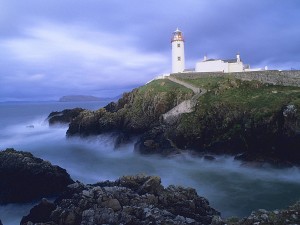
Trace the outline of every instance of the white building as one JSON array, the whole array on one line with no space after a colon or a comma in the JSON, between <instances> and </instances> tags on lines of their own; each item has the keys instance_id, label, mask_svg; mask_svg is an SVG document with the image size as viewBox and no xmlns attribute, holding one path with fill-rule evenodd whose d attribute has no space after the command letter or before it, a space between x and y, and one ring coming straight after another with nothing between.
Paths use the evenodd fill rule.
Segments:
<instances>
[{"instance_id":1,"label":"white building","mask_svg":"<svg viewBox=\"0 0 300 225\"><path fill-rule=\"evenodd\" d=\"M232 59L222 60L224 59L208 59L205 55L203 60L196 63L195 69L185 70L185 65L184 42L184 38L182 32L178 28L173 33L171 41L172 47L172 73L193 72L193 71L198 72L221 72L225 73L236 72L252 71L267 70L267 67L263 68L256 68L250 69L250 65L247 65L242 62L239 52L236 56L236 58Z\"/></svg>"},{"instance_id":2,"label":"white building","mask_svg":"<svg viewBox=\"0 0 300 225\"><path fill-rule=\"evenodd\" d=\"M172 73L176 73L183 72L185 68L185 64L184 47L184 40L182 32L177 28L175 32L173 32L173 35L171 40L172 46Z\"/></svg>"},{"instance_id":3,"label":"white building","mask_svg":"<svg viewBox=\"0 0 300 225\"><path fill-rule=\"evenodd\" d=\"M235 59L221 60L223 59L207 59L206 55L202 61L196 63L195 71L198 72L222 72L226 73L235 72L243 72L247 66L244 65L240 58L240 56L241 55L237 54Z\"/></svg>"}]
</instances>

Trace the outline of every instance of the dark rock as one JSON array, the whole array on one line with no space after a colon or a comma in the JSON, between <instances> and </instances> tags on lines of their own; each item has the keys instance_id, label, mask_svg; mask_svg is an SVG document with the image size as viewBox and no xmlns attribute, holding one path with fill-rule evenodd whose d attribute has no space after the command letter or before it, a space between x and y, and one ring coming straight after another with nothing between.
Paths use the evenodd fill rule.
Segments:
<instances>
[{"instance_id":1,"label":"dark rock","mask_svg":"<svg viewBox=\"0 0 300 225\"><path fill-rule=\"evenodd\" d=\"M262 209L260 209L251 213L251 215L242 219L234 219L234 221L231 221L231 219L225 220L226 224L237 225L250 225L254 224L273 225L295 224L300 224L300 204L298 201L297 203L291 206L286 209L269 211Z\"/></svg>"},{"instance_id":2,"label":"dark rock","mask_svg":"<svg viewBox=\"0 0 300 225\"><path fill-rule=\"evenodd\" d=\"M54 125L60 123L69 123L81 113L81 112L85 110L81 108L76 108L72 109L66 109L60 112L51 112L48 117L49 125Z\"/></svg>"},{"instance_id":3,"label":"dark rock","mask_svg":"<svg viewBox=\"0 0 300 225\"><path fill-rule=\"evenodd\" d=\"M114 145L115 150L116 149L122 146L123 145L130 143L131 141L130 135L126 134L128 133L120 132L122 133L118 133L116 136L116 137Z\"/></svg>"},{"instance_id":4,"label":"dark rock","mask_svg":"<svg viewBox=\"0 0 300 225\"><path fill-rule=\"evenodd\" d=\"M7 149L4 151L0 151L0 204L7 203L27 202L48 196L53 196L58 194L65 190L66 186L73 182L68 173L63 169L57 166L53 166L50 162L44 161L42 159L34 157L31 153L19 151L12 149Z\"/></svg>"},{"instance_id":5,"label":"dark rock","mask_svg":"<svg viewBox=\"0 0 300 225\"><path fill-rule=\"evenodd\" d=\"M165 125L160 125L162 126L157 126L148 131L143 134L137 142L134 147L134 150L140 153L145 154L158 154L167 155L174 154L179 152L179 150L171 140L166 137L165 129Z\"/></svg>"},{"instance_id":6,"label":"dark rock","mask_svg":"<svg viewBox=\"0 0 300 225\"><path fill-rule=\"evenodd\" d=\"M117 111L118 109L118 104L114 102L111 102L103 108L107 109L105 110L112 113Z\"/></svg>"},{"instance_id":7,"label":"dark rock","mask_svg":"<svg viewBox=\"0 0 300 225\"><path fill-rule=\"evenodd\" d=\"M1 219L0 221L0 225L3 225Z\"/></svg>"},{"instance_id":8,"label":"dark rock","mask_svg":"<svg viewBox=\"0 0 300 225\"><path fill-rule=\"evenodd\" d=\"M156 224L183 224L206 225L211 224L213 217L220 214L210 206L207 200L198 196L195 189L172 186L165 188L161 185L161 181L159 177L154 177L141 175L135 176L125 176L115 181L108 181L99 183L92 185L85 185L77 182L69 186L68 190L55 202L56 207L52 212L50 216L50 222L47 217L42 223L63 224L75 225L80 224L129 224L137 225Z\"/></svg>"},{"instance_id":9,"label":"dark rock","mask_svg":"<svg viewBox=\"0 0 300 225\"><path fill-rule=\"evenodd\" d=\"M28 216L24 216L21 221L21 224L25 224L30 221L31 222L33 223L48 222L50 221L50 216L52 211L56 208L55 204L50 202L46 199L42 199L42 201L37 205L32 208Z\"/></svg>"}]
</instances>

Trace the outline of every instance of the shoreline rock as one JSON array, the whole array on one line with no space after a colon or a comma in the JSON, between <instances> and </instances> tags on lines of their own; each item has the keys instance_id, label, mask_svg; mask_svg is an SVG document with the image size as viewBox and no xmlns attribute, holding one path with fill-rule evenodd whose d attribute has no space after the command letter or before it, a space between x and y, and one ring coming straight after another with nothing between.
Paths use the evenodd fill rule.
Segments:
<instances>
[{"instance_id":1,"label":"shoreline rock","mask_svg":"<svg viewBox=\"0 0 300 225\"><path fill-rule=\"evenodd\" d=\"M51 127L51 125L60 124L68 124L80 114L80 113L85 110L81 108L76 108L72 109L66 109L62 111L58 112L59 111L54 112L51 112L47 118L48 122Z\"/></svg>"},{"instance_id":2,"label":"shoreline rock","mask_svg":"<svg viewBox=\"0 0 300 225\"><path fill-rule=\"evenodd\" d=\"M247 217L241 219L235 218L230 218L219 223L218 225L224 224L231 225L257 225L261 224L266 225L280 225L287 224L285 225L291 224L292 225L300 224L300 202L297 202L297 203L293 205L288 207L287 209L277 210L268 211L264 209L260 209L256 211L254 211Z\"/></svg>"},{"instance_id":3,"label":"shoreline rock","mask_svg":"<svg viewBox=\"0 0 300 225\"><path fill-rule=\"evenodd\" d=\"M70 177L66 170L58 166L54 166L50 163L39 158L34 157L31 153L19 151L12 149L7 149L0 152L0 204L30 202L44 197L55 196L59 194L70 184L74 182Z\"/></svg>"},{"instance_id":4,"label":"shoreline rock","mask_svg":"<svg viewBox=\"0 0 300 225\"><path fill-rule=\"evenodd\" d=\"M185 188L171 185L165 189L161 184L160 177L140 175L134 176L125 176L115 181L109 181L101 182L91 185L85 185L79 182L69 185L67 191L62 194L54 203L56 207L50 214L50 217L42 220L35 220L36 223L61 224L61 221L65 221L64 224L74 225L77 224L134 224L138 225L149 224L198 224L206 225L211 224L213 217L221 214L209 206L209 202L204 198L199 196L194 188ZM23 218L21 224L31 224L34 215L33 210L28 216ZM35 209L42 209L45 203L41 202Z\"/></svg>"}]
</instances>

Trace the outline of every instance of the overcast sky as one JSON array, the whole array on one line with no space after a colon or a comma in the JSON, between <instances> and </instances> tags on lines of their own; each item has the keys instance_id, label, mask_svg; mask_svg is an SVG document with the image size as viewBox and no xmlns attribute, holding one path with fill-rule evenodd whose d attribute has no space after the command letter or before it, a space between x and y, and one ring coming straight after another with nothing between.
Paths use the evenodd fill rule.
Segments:
<instances>
[{"instance_id":1,"label":"overcast sky","mask_svg":"<svg viewBox=\"0 0 300 225\"><path fill-rule=\"evenodd\" d=\"M47 1L37 0L0 0L0 101L15 100L55 100L64 95L79 94L93 95L101 97L115 96L143 84L154 77L171 71L171 34L177 27L183 31L185 38L186 67L193 68L197 60L201 60L206 53L209 58L220 58L225 59L234 58L238 51L243 61L253 67L262 67L267 66L271 69L300 69L300 0L151 0L147 1L135 0L51 0Z\"/></svg>"}]
</instances>

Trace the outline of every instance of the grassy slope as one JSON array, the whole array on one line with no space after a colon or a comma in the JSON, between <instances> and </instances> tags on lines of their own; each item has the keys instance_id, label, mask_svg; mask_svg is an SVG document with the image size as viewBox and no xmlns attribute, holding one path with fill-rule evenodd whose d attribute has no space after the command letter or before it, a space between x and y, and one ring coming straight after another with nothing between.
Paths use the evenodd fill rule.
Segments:
<instances>
[{"instance_id":1,"label":"grassy slope","mask_svg":"<svg viewBox=\"0 0 300 225\"><path fill-rule=\"evenodd\" d=\"M148 90L152 90L155 92L170 92L170 90L174 90L179 91L185 94L193 94L193 92L189 89L183 86L166 79L161 79L157 80L154 80L147 84L143 86L142 86L138 89L141 94Z\"/></svg>"},{"instance_id":2,"label":"grassy slope","mask_svg":"<svg viewBox=\"0 0 300 225\"><path fill-rule=\"evenodd\" d=\"M199 103L202 105L211 105L217 102L221 102L225 104L229 104L238 106L246 110L258 111L262 113L263 112L273 112L278 109L287 104L293 104L300 107L300 87L295 87L279 86L263 84L257 81L243 81L232 78L229 76L225 77L210 78L210 77L194 79L182 79L196 86L205 88L210 91L206 95L199 99Z\"/></svg>"},{"instance_id":3,"label":"grassy slope","mask_svg":"<svg viewBox=\"0 0 300 225\"><path fill-rule=\"evenodd\" d=\"M83 112L73 121L71 123L67 132L68 135L74 135L78 134L83 136L119 130L134 133L141 133L145 131L154 124L158 123L160 115L166 112L181 102L187 99L190 99L193 94L192 91L182 86L167 80L155 80L141 87L135 89L128 93L124 93L122 98L113 106L114 109L109 111L102 108L95 111L91 111L87 110Z\"/></svg>"},{"instance_id":4,"label":"grassy slope","mask_svg":"<svg viewBox=\"0 0 300 225\"><path fill-rule=\"evenodd\" d=\"M240 141L238 148L251 145L256 142L258 143L269 142L273 142L280 131L281 122L277 119L282 117L282 109L288 105L295 105L298 110L300 107L300 87L292 87L278 86L263 84L257 81L243 81L227 76L227 77L187 79L182 79L187 82L199 87L205 88L209 91L200 97L197 104L196 109L193 113L183 115L181 120L176 129L177 135L183 139L182 145L190 145L187 143L201 147L210 146L215 143L226 142L231 139ZM298 122L293 119L294 128L298 129ZM296 113L296 118L300 118L300 109Z\"/></svg>"}]
</instances>

